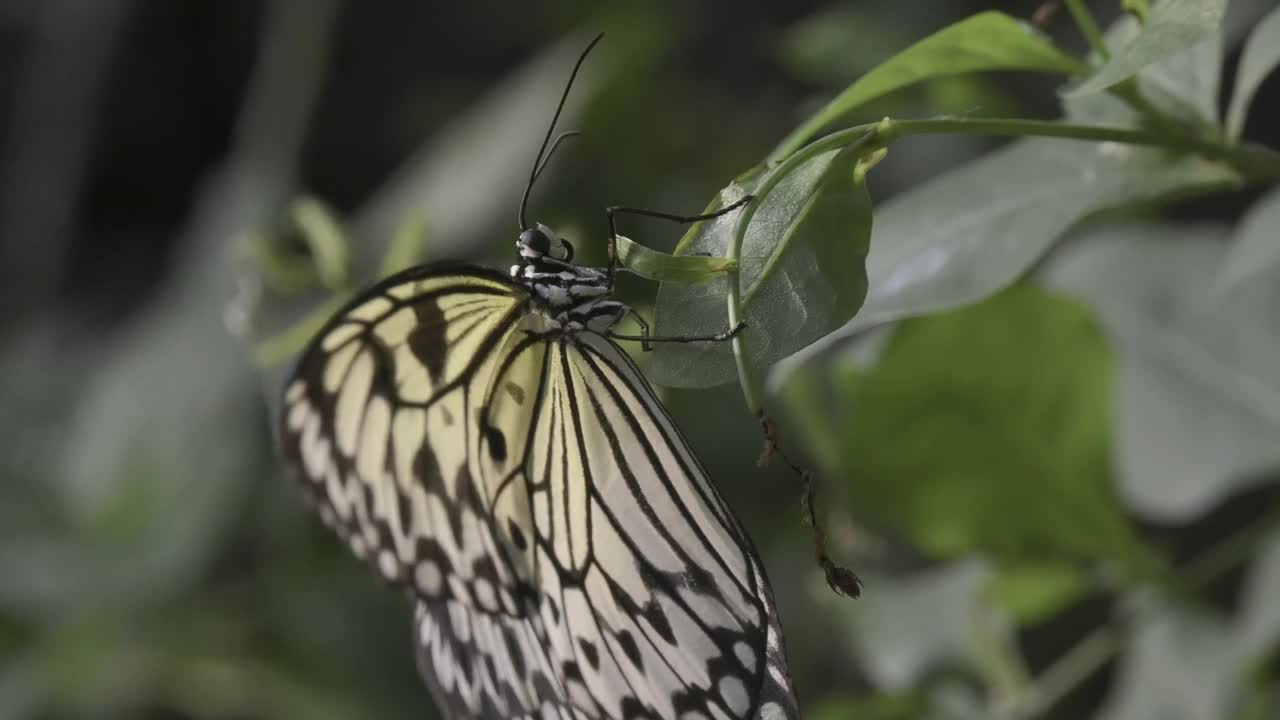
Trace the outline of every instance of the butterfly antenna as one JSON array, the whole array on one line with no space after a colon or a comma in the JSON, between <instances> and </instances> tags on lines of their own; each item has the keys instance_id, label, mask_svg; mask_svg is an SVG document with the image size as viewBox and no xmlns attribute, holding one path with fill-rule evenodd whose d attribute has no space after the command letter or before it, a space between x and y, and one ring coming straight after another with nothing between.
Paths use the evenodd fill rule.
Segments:
<instances>
[{"instance_id":1,"label":"butterfly antenna","mask_svg":"<svg viewBox=\"0 0 1280 720\"><path fill-rule=\"evenodd\" d=\"M545 156L535 170L534 179L536 181L544 171L563 141L582 135L580 131L565 131L558 135L552 143Z\"/></svg>"},{"instance_id":2,"label":"butterfly antenna","mask_svg":"<svg viewBox=\"0 0 1280 720\"><path fill-rule=\"evenodd\" d=\"M599 33L587 46L583 51L575 64L563 91L553 117L545 135L532 167L529 180L524 191L519 208L519 222L521 231L527 229L526 212L529 197L534 183L543 163L543 158L554 133L555 126L560 116L577 74L586 58L594 47L603 37L604 33Z\"/></svg>"}]
</instances>

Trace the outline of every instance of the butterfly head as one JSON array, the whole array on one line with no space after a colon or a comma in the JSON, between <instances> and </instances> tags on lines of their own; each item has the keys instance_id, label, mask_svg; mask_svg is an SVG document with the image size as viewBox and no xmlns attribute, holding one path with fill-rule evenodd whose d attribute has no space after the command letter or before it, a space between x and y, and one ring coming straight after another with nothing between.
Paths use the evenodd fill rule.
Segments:
<instances>
[{"instance_id":1,"label":"butterfly head","mask_svg":"<svg viewBox=\"0 0 1280 720\"><path fill-rule=\"evenodd\" d=\"M531 294L545 302L550 309L547 317L558 327L570 329L583 329L599 317L610 323L616 322L620 303L605 300L612 290L612 275L604 270L573 264L573 246L547 226L539 223L522 230L517 241L518 262L511 269L511 276L527 288Z\"/></svg>"},{"instance_id":2,"label":"butterfly head","mask_svg":"<svg viewBox=\"0 0 1280 720\"><path fill-rule=\"evenodd\" d=\"M571 264L573 257L573 246L544 224L539 223L521 232L516 244L521 264L543 264L549 259L555 264Z\"/></svg>"}]
</instances>

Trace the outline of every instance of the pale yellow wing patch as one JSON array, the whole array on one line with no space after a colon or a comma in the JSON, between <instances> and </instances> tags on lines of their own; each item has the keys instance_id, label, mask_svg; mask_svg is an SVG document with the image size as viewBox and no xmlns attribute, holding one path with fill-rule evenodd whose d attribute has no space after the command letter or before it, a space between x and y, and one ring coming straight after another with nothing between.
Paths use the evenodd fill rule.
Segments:
<instances>
[{"instance_id":1,"label":"pale yellow wing patch","mask_svg":"<svg viewBox=\"0 0 1280 720\"><path fill-rule=\"evenodd\" d=\"M540 370L534 353L509 359L530 320L525 289L487 270L465 271L424 272L378 286L336 316L303 355L285 391L281 442L325 520L388 581L407 584L424 597L449 595L487 610L520 612L515 589L518 575L529 576L531 563L520 559L505 527L533 530L528 507L514 491L498 495L502 479L524 452ZM488 400L496 375L503 375L496 402ZM504 462L492 461L494 443L503 442ZM500 506L505 526L491 521L493 507ZM508 555L521 567L517 574Z\"/></svg>"}]
</instances>

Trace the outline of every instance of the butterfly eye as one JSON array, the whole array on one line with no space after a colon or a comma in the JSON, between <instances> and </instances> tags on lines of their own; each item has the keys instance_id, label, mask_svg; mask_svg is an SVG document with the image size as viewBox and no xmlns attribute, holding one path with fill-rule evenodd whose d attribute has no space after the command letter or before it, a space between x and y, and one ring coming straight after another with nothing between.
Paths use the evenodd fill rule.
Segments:
<instances>
[{"instance_id":1,"label":"butterfly eye","mask_svg":"<svg viewBox=\"0 0 1280 720\"><path fill-rule=\"evenodd\" d=\"M519 239L520 244L539 254L546 254L550 248L550 240L544 232L537 228L532 228L521 232Z\"/></svg>"},{"instance_id":2,"label":"butterfly eye","mask_svg":"<svg viewBox=\"0 0 1280 720\"><path fill-rule=\"evenodd\" d=\"M565 262L571 262L574 255L574 248L567 240L561 240L561 244L563 248L563 257L559 258Z\"/></svg>"}]
</instances>

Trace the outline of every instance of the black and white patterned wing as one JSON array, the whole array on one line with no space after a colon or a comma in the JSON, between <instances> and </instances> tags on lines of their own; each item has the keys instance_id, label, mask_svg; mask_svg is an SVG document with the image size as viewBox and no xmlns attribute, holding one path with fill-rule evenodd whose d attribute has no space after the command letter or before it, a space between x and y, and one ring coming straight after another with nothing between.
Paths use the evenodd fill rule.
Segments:
<instances>
[{"instance_id":1,"label":"black and white patterned wing","mask_svg":"<svg viewBox=\"0 0 1280 720\"><path fill-rule=\"evenodd\" d=\"M501 360L498 351L528 316L529 294L520 286L492 270L444 263L415 269L382 282L339 311L305 351L286 386L280 435L284 454L297 471L324 521L343 537L357 556L367 559L386 581L405 584L424 597L467 597L487 611L514 610L517 599L499 590L516 586L488 513L488 495L474 461L481 444L498 437L496 430L480 425L488 380Z\"/></svg>"},{"instance_id":2,"label":"black and white patterned wing","mask_svg":"<svg viewBox=\"0 0 1280 720\"><path fill-rule=\"evenodd\" d=\"M417 611L421 666L436 669L437 693L453 694L455 717L622 718L798 718L770 589L752 545L650 388L627 355L609 340L587 333L565 342L512 338L506 368L494 376L488 426L514 427L513 416L530 425L525 455L494 463L491 454L482 455L483 474L503 479L495 505L521 511L506 514L508 546L518 551L512 563L528 570L527 617L519 618L472 612L473 605L450 598L419 600ZM500 389L509 384L539 387L538 394L522 404ZM488 689L520 687L522 677L525 690L487 705L482 699ZM468 671L439 672L461 658L470 659Z\"/></svg>"},{"instance_id":3,"label":"black and white patterned wing","mask_svg":"<svg viewBox=\"0 0 1280 720\"><path fill-rule=\"evenodd\" d=\"M337 314L306 351L285 390L281 443L323 518L384 578L409 589L416 602L419 665L442 713L451 718L797 718L768 583L749 541L637 369L614 343L588 333L570 339L549 334L546 318L523 287L495 272L467 266L435 265L403 273L374 287Z\"/></svg>"}]
</instances>

